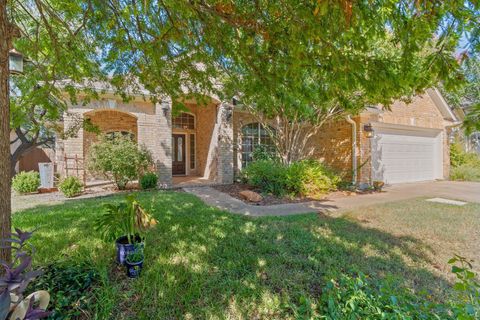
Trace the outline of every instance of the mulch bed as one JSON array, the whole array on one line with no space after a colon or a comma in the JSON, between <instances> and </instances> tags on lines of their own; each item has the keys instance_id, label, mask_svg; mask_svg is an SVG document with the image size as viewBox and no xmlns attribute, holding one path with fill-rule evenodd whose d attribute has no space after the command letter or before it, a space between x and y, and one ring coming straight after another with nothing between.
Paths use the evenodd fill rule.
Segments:
<instances>
[{"instance_id":1,"label":"mulch bed","mask_svg":"<svg viewBox=\"0 0 480 320\"><path fill-rule=\"evenodd\" d=\"M302 198L297 197L297 198L284 197L280 198L272 195L266 195L261 193L261 191L247 184L237 183L229 185L224 185L212 186L217 190L228 194L233 197L241 200L249 204L257 205L262 206L269 205L282 204L295 203L299 203L311 201L323 201L321 200L306 197ZM263 197L262 201L258 202L250 202L246 200L240 196L240 192L245 190L250 190L259 193Z\"/></svg>"}]
</instances>

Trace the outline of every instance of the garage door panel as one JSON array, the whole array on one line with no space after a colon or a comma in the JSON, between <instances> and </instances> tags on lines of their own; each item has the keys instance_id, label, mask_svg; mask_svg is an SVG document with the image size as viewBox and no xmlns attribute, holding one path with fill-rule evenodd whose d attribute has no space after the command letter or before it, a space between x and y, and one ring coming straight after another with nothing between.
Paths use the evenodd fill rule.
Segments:
<instances>
[{"instance_id":1,"label":"garage door panel","mask_svg":"<svg viewBox=\"0 0 480 320\"><path fill-rule=\"evenodd\" d=\"M404 131L402 132L392 132L376 130L376 134L372 141L372 176L374 180L379 180L391 183L409 182L431 180L438 178L437 169L441 160L438 156L439 148L439 131L434 134L430 132L424 133Z\"/></svg>"}]
</instances>

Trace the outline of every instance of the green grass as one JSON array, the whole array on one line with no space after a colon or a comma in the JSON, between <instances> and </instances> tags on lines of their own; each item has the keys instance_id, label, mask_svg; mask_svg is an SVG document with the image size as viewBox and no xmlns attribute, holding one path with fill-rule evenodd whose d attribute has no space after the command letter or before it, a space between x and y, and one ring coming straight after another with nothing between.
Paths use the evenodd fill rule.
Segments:
<instances>
[{"instance_id":1,"label":"green grass","mask_svg":"<svg viewBox=\"0 0 480 320\"><path fill-rule=\"evenodd\" d=\"M38 207L16 213L13 220L14 226L26 229L40 228L35 234L32 242L38 249L33 261L39 265L58 260L92 263L103 275L104 282L99 294L100 300L96 307L97 318L110 319L283 319L294 318L292 310L304 296L314 303L328 279L336 277L341 273L364 272L374 279L393 279L396 283L419 291L424 290L440 300L449 289L444 273L435 269L432 263L432 245L414 233L394 232L383 227L387 222L371 223L387 215L406 230L411 227L421 230L429 227L431 221L438 218L443 226L431 232L448 235L462 223L450 224L458 219L442 220L449 206L426 203L421 200L409 202L413 223L404 213L405 202L375 207L343 218L335 218L314 214L287 217L251 218L230 214L207 206L195 197L185 193L169 192L139 192L139 199L147 208L152 207L159 224L147 235L145 272L136 280L128 280L114 264L114 245L102 242L94 230L94 220L102 211L102 203L121 200L122 196L70 201L62 205ZM461 219L472 214L479 221L480 206L469 205L450 212ZM463 225L478 233L478 225ZM365 218L373 209L375 214ZM419 221L428 221L420 226Z\"/></svg>"}]
</instances>

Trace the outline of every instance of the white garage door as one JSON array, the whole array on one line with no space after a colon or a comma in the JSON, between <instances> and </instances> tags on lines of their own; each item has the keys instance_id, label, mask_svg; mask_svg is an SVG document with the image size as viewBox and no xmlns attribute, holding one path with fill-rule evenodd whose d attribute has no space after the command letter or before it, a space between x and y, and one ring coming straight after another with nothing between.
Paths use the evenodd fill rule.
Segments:
<instances>
[{"instance_id":1,"label":"white garage door","mask_svg":"<svg viewBox=\"0 0 480 320\"><path fill-rule=\"evenodd\" d=\"M441 139L440 131L404 130L400 129L384 128L375 128L375 136L372 140L372 176L373 180L379 180L389 184L396 183L422 181L433 180L442 178L442 167L443 157Z\"/></svg>"}]
</instances>

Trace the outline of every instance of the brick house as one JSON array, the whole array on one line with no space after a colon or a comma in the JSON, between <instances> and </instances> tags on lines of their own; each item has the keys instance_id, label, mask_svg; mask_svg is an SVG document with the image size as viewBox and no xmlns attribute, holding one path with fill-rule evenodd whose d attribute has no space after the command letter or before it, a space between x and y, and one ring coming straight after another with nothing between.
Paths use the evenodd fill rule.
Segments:
<instances>
[{"instance_id":1,"label":"brick house","mask_svg":"<svg viewBox=\"0 0 480 320\"><path fill-rule=\"evenodd\" d=\"M251 159L251 154L257 144L268 143L268 135L259 123L255 122L254 117L237 106L214 97L208 97L208 104L200 104L193 100L183 101L189 111L178 114L172 112L172 101L167 99L155 104L139 96L126 103L109 91L104 89L100 99L86 104L72 105L64 116L65 131L79 117L88 119L104 133L120 132L131 135L139 144L143 144L151 151L159 178L159 187L169 187L191 183L232 183L236 172L240 171ZM395 183L442 179L447 178L449 173L448 130L457 123L454 115L437 89L429 89L423 94L415 97L411 103L395 102L389 112L372 106L356 117L328 123L320 133L310 139L308 144L309 154L348 176L352 177L357 183L370 183L376 180ZM57 141L56 158L58 171L64 174L69 164L64 159L77 157L82 159L87 156L89 147L98 138L93 134L80 130L75 138Z\"/></svg>"}]
</instances>

